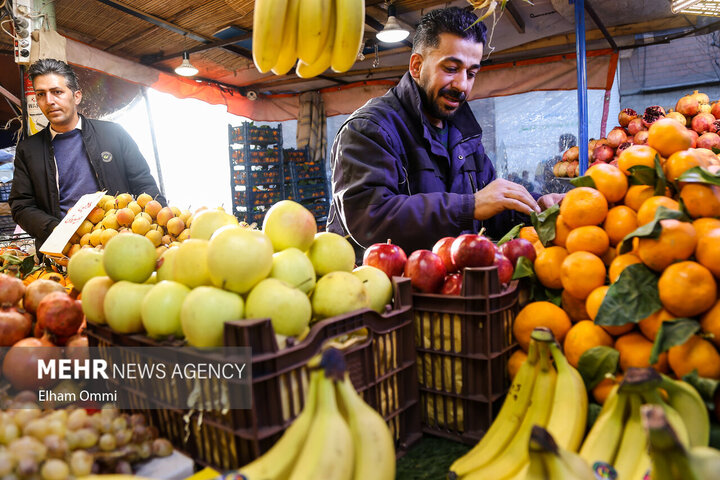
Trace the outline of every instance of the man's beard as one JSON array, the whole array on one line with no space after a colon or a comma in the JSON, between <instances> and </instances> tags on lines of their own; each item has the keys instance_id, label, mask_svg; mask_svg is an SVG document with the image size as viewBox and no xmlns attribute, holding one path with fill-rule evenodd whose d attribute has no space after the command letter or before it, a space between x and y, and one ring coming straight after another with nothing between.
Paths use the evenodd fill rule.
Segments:
<instances>
[{"instance_id":1,"label":"man's beard","mask_svg":"<svg viewBox=\"0 0 720 480\"><path fill-rule=\"evenodd\" d=\"M419 85L419 90L423 104L429 115L436 119L446 120L450 118L456 113L466 100L466 95L464 92L455 90L450 88L444 88L438 91L437 95L434 99L430 99L422 81ZM458 107L449 111L441 107L440 102L440 97L447 97L458 102Z\"/></svg>"}]
</instances>

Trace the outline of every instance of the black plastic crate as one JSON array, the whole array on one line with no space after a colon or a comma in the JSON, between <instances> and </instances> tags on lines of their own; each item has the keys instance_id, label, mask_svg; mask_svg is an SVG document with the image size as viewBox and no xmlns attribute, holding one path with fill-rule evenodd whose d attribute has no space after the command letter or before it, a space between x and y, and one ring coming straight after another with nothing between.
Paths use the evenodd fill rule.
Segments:
<instances>
[{"instance_id":1,"label":"black plastic crate","mask_svg":"<svg viewBox=\"0 0 720 480\"><path fill-rule=\"evenodd\" d=\"M297 184L296 188L298 200L323 199L327 199L328 195L326 183L324 182L300 183Z\"/></svg>"},{"instance_id":2,"label":"black plastic crate","mask_svg":"<svg viewBox=\"0 0 720 480\"><path fill-rule=\"evenodd\" d=\"M0 183L0 203L4 202L8 202L11 189L12 185L12 182L9 182L5 183Z\"/></svg>"},{"instance_id":3,"label":"black plastic crate","mask_svg":"<svg viewBox=\"0 0 720 480\"><path fill-rule=\"evenodd\" d=\"M0 234L11 235L15 231L16 225L10 215L2 215L0 218Z\"/></svg>"}]
</instances>

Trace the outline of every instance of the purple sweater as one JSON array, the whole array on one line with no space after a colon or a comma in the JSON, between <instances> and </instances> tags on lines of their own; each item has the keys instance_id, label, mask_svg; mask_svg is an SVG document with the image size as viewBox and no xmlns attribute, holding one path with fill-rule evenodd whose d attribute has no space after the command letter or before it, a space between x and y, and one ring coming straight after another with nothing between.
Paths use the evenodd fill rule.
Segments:
<instances>
[{"instance_id":1,"label":"purple sweater","mask_svg":"<svg viewBox=\"0 0 720 480\"><path fill-rule=\"evenodd\" d=\"M57 134L52 141L53 149L57 167L59 188L60 204L62 214L66 215L68 211L83 195L99 191L98 183L84 147L80 130L75 129L63 134Z\"/></svg>"}]
</instances>

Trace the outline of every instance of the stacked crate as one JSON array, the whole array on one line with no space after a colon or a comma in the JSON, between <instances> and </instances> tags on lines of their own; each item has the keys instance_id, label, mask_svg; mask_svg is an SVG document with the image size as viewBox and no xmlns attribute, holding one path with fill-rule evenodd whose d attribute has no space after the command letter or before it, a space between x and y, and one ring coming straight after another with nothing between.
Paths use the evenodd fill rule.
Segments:
<instances>
[{"instance_id":1,"label":"stacked crate","mask_svg":"<svg viewBox=\"0 0 720 480\"><path fill-rule=\"evenodd\" d=\"M0 236L13 234L15 227L10 211L10 207L8 203L12 182L8 182L6 183L0 183Z\"/></svg>"},{"instance_id":2,"label":"stacked crate","mask_svg":"<svg viewBox=\"0 0 720 480\"><path fill-rule=\"evenodd\" d=\"M294 200L302 204L314 214L320 231L324 230L327 219L330 198L327 177L324 162L310 161L306 149L301 150L285 149L284 154L285 162L285 190L286 198Z\"/></svg>"},{"instance_id":3,"label":"stacked crate","mask_svg":"<svg viewBox=\"0 0 720 480\"><path fill-rule=\"evenodd\" d=\"M261 225L266 211L275 203L286 198L283 186L284 170L281 124L276 129L266 126L258 127L248 122L236 127L228 125L229 151L233 212L240 221Z\"/></svg>"}]
</instances>

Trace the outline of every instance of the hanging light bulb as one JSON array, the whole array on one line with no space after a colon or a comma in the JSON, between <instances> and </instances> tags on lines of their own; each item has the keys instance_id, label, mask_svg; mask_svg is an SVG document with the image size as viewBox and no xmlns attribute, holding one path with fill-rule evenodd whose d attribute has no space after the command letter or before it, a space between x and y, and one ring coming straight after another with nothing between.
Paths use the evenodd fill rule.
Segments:
<instances>
[{"instance_id":1,"label":"hanging light bulb","mask_svg":"<svg viewBox=\"0 0 720 480\"><path fill-rule=\"evenodd\" d=\"M175 68L175 73L179 75L188 77L196 75L198 73L198 69L191 64L189 60L189 55L187 51L183 51L183 58L182 62L179 66Z\"/></svg>"},{"instance_id":2,"label":"hanging light bulb","mask_svg":"<svg viewBox=\"0 0 720 480\"><path fill-rule=\"evenodd\" d=\"M390 4L388 7L388 18L384 27L382 30L376 33L376 38L383 43L397 43L407 38L410 32L401 26L396 19L396 10L394 5Z\"/></svg>"}]
</instances>

